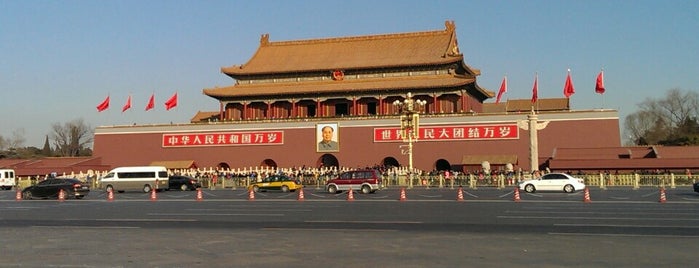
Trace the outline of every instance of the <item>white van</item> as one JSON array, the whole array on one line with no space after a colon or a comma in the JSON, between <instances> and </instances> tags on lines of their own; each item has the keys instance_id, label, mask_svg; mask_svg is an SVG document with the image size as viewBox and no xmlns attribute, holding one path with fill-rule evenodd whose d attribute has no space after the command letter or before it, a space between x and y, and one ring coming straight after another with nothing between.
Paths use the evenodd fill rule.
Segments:
<instances>
[{"instance_id":1,"label":"white van","mask_svg":"<svg viewBox=\"0 0 699 268\"><path fill-rule=\"evenodd\" d=\"M112 191L121 192L135 190L142 191L146 193L151 192L153 189L158 190L164 190L168 188L168 173L166 168L162 166L136 166L132 167L119 167L112 170L106 175L101 178L101 184L107 192Z\"/></svg>"},{"instance_id":2,"label":"white van","mask_svg":"<svg viewBox=\"0 0 699 268\"><path fill-rule=\"evenodd\" d=\"M0 169L0 188L3 190L9 190L16 185L15 171L11 169Z\"/></svg>"}]
</instances>

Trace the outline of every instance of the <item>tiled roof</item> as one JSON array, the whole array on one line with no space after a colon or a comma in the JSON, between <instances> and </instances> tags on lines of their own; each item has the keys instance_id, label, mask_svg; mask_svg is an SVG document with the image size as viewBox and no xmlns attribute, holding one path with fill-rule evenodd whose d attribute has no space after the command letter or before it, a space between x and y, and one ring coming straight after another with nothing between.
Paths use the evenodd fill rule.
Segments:
<instances>
[{"instance_id":1,"label":"tiled roof","mask_svg":"<svg viewBox=\"0 0 699 268\"><path fill-rule=\"evenodd\" d=\"M208 120L209 119L216 118L220 115L220 111L199 111L191 118L190 122L192 123L196 123Z\"/></svg>"},{"instance_id":2,"label":"tiled roof","mask_svg":"<svg viewBox=\"0 0 699 268\"><path fill-rule=\"evenodd\" d=\"M643 158L643 155L632 155L631 150L627 147L610 147L608 148L556 148L554 151L553 159L558 160L575 160L610 159L619 159L623 157L630 158L630 157L637 158Z\"/></svg>"},{"instance_id":3,"label":"tiled roof","mask_svg":"<svg viewBox=\"0 0 699 268\"><path fill-rule=\"evenodd\" d=\"M486 113L514 112L531 111L532 107L537 111L557 111L570 110L569 98L539 98L536 103L532 104L531 99L511 99L504 102L497 103L483 103L483 112Z\"/></svg>"},{"instance_id":4,"label":"tiled roof","mask_svg":"<svg viewBox=\"0 0 699 268\"><path fill-rule=\"evenodd\" d=\"M453 22L447 20L445 30L391 34L289 41L269 42L269 35L262 35L259 48L250 60L246 64L220 68L222 72L232 77L248 75L285 73L332 70L342 70L432 65L436 65L463 61L463 56L459 51L455 33L455 26Z\"/></svg>"},{"instance_id":5,"label":"tiled roof","mask_svg":"<svg viewBox=\"0 0 699 268\"><path fill-rule=\"evenodd\" d=\"M549 162L551 169L633 169L670 169L699 168L699 146L633 146L629 147L587 148L557 148L552 158Z\"/></svg>"},{"instance_id":6,"label":"tiled roof","mask_svg":"<svg viewBox=\"0 0 699 268\"><path fill-rule=\"evenodd\" d=\"M476 97L484 98L493 97L493 92L477 87L473 78L466 78L450 75L438 75L433 76L402 77L390 78L382 78L355 80L344 80L340 81L330 80L311 82L274 83L256 84L241 84L227 87L204 89L204 94L215 98L230 97L239 97L262 96L278 95L282 93L301 95L308 94L327 93L350 92L377 90L393 90L416 89L459 87L471 84L475 86L480 94Z\"/></svg>"},{"instance_id":7,"label":"tiled roof","mask_svg":"<svg viewBox=\"0 0 699 268\"><path fill-rule=\"evenodd\" d=\"M60 175L64 173L66 174L82 172L87 172L88 170L99 171L104 171L109 169L109 166L101 164L101 158L97 157L45 157L45 158L14 160L4 160L0 161L0 167L15 169L17 176L44 175L55 172Z\"/></svg>"},{"instance_id":8,"label":"tiled roof","mask_svg":"<svg viewBox=\"0 0 699 268\"><path fill-rule=\"evenodd\" d=\"M657 146L653 148L656 150L657 158L667 158L671 159L684 158L692 158L696 160L699 166L699 146Z\"/></svg>"},{"instance_id":9,"label":"tiled roof","mask_svg":"<svg viewBox=\"0 0 699 268\"><path fill-rule=\"evenodd\" d=\"M533 105L530 99L522 99L508 100L506 103L507 111L511 112L518 111L531 111L533 106L535 111L551 111L570 110L570 104L568 98L547 98L545 99L538 99Z\"/></svg>"},{"instance_id":10,"label":"tiled roof","mask_svg":"<svg viewBox=\"0 0 699 268\"><path fill-rule=\"evenodd\" d=\"M561 160L549 160L549 166L551 170L556 170L560 171L565 170L583 170L587 169L600 170L630 170L653 169L695 169L699 168L699 162L695 159L664 159L646 158L644 159L609 159Z\"/></svg>"}]
</instances>

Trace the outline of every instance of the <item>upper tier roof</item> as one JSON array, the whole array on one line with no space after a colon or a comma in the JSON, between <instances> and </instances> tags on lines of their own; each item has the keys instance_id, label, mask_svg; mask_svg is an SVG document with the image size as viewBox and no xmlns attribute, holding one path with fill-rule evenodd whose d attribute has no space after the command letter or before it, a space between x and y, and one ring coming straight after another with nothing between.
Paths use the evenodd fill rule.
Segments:
<instances>
[{"instance_id":1,"label":"upper tier roof","mask_svg":"<svg viewBox=\"0 0 699 268\"><path fill-rule=\"evenodd\" d=\"M262 35L259 48L250 60L246 64L220 68L222 72L234 78L242 76L319 71L401 67L414 66L434 65L463 62L463 56L459 51L455 33L455 27L453 22L447 20L445 30L377 35L289 41L270 42L268 34ZM480 72L467 67L468 71L476 75Z\"/></svg>"}]
</instances>

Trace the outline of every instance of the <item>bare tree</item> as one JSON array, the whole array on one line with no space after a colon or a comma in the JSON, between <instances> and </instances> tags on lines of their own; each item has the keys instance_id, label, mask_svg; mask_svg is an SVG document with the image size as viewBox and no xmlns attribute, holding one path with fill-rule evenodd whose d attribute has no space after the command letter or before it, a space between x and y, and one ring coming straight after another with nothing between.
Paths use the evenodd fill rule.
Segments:
<instances>
[{"instance_id":1,"label":"bare tree","mask_svg":"<svg viewBox=\"0 0 699 268\"><path fill-rule=\"evenodd\" d=\"M11 148L19 148L23 147L26 141L25 134L26 136L25 130L21 128L22 129L17 129L12 132L12 137L8 141L8 147Z\"/></svg>"},{"instance_id":2,"label":"bare tree","mask_svg":"<svg viewBox=\"0 0 699 268\"><path fill-rule=\"evenodd\" d=\"M80 156L80 152L89 146L93 141L93 135L91 127L85 124L82 119L78 119L68 122L62 125L59 123L53 123L52 128L51 138L55 147L55 151L58 156Z\"/></svg>"},{"instance_id":3,"label":"bare tree","mask_svg":"<svg viewBox=\"0 0 699 268\"><path fill-rule=\"evenodd\" d=\"M626 132L631 143L635 145L643 145L649 142L656 142L659 140L652 141L648 141L646 137L647 133L651 131L654 127L658 119L651 112L642 110L635 113L628 115L625 119Z\"/></svg>"},{"instance_id":4,"label":"bare tree","mask_svg":"<svg viewBox=\"0 0 699 268\"><path fill-rule=\"evenodd\" d=\"M693 91L683 92L677 88L668 90L665 99L647 99L639 105L640 110L627 116L625 120L625 127L627 134L634 144L640 145L659 144L667 143L672 140L682 139L681 136L693 135L697 134L695 130L685 127L694 124L699 116L699 94Z\"/></svg>"},{"instance_id":5,"label":"bare tree","mask_svg":"<svg viewBox=\"0 0 699 268\"><path fill-rule=\"evenodd\" d=\"M25 130L23 129L17 129L12 132L12 136L9 138L5 138L1 136L0 137L0 150L17 149L23 147L26 140L25 135Z\"/></svg>"},{"instance_id":6,"label":"bare tree","mask_svg":"<svg viewBox=\"0 0 699 268\"><path fill-rule=\"evenodd\" d=\"M696 92L690 91L683 94L680 89L670 89L665 99L657 101L655 109L659 111L661 116L669 123L671 127L676 128L688 120L688 119L695 118L699 115L699 96Z\"/></svg>"}]
</instances>

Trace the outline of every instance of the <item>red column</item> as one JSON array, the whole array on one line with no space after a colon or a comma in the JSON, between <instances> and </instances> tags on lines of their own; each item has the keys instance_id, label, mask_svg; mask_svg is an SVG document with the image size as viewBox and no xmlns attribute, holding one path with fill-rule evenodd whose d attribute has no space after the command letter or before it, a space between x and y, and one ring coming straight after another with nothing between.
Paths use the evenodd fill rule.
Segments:
<instances>
[{"instance_id":1,"label":"red column","mask_svg":"<svg viewBox=\"0 0 699 268\"><path fill-rule=\"evenodd\" d=\"M291 118L296 117L297 113L296 108L296 101L294 100L291 101L292 105L291 112Z\"/></svg>"},{"instance_id":2,"label":"red column","mask_svg":"<svg viewBox=\"0 0 699 268\"><path fill-rule=\"evenodd\" d=\"M461 110L462 112L466 112L467 110L466 99L466 95L462 90L462 93L461 98L462 96Z\"/></svg>"},{"instance_id":3,"label":"red column","mask_svg":"<svg viewBox=\"0 0 699 268\"><path fill-rule=\"evenodd\" d=\"M384 114L383 107L383 98L384 97L380 96L378 102L379 107L378 108L378 115L382 115Z\"/></svg>"},{"instance_id":4,"label":"red column","mask_svg":"<svg viewBox=\"0 0 699 268\"><path fill-rule=\"evenodd\" d=\"M273 117L272 102L267 102L267 114L266 118L269 119L271 119Z\"/></svg>"},{"instance_id":5,"label":"red column","mask_svg":"<svg viewBox=\"0 0 699 268\"><path fill-rule=\"evenodd\" d=\"M220 102L219 115L219 121L224 121L224 115L223 106L223 102Z\"/></svg>"},{"instance_id":6,"label":"red column","mask_svg":"<svg viewBox=\"0 0 699 268\"><path fill-rule=\"evenodd\" d=\"M321 103L320 99L317 99L317 110L316 117L322 117L323 115L322 111L323 111L322 107L322 103Z\"/></svg>"},{"instance_id":7,"label":"red column","mask_svg":"<svg viewBox=\"0 0 699 268\"><path fill-rule=\"evenodd\" d=\"M353 104L352 115L357 116L358 114L357 100L356 97L353 97Z\"/></svg>"},{"instance_id":8,"label":"red column","mask_svg":"<svg viewBox=\"0 0 699 268\"><path fill-rule=\"evenodd\" d=\"M436 94L434 94L433 97L433 102L434 104L432 108L434 108L431 110L433 110L432 112L436 114L437 113L439 113L439 105L438 98Z\"/></svg>"},{"instance_id":9,"label":"red column","mask_svg":"<svg viewBox=\"0 0 699 268\"><path fill-rule=\"evenodd\" d=\"M248 106L247 102L244 102L243 105L243 110L241 115L241 119L243 120L247 119L248 107Z\"/></svg>"}]
</instances>

